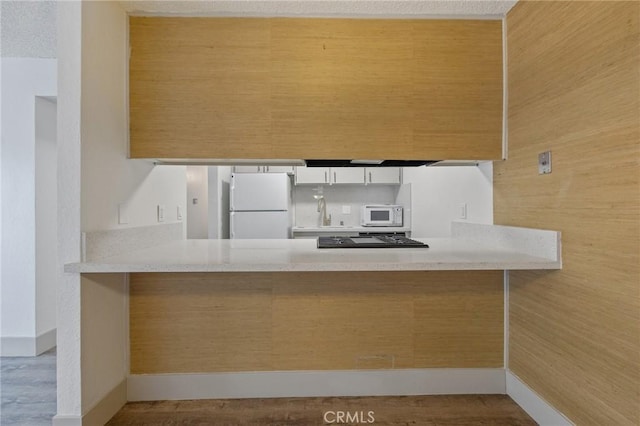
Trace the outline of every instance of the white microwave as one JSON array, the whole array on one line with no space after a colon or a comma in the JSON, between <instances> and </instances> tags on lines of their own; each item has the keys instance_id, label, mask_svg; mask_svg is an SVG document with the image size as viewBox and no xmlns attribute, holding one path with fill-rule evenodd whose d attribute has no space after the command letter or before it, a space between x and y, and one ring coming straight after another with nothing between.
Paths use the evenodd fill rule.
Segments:
<instances>
[{"instance_id":1,"label":"white microwave","mask_svg":"<svg viewBox=\"0 0 640 426\"><path fill-rule=\"evenodd\" d=\"M363 205L361 209L361 226L388 226L399 227L403 226L403 206L399 205Z\"/></svg>"}]
</instances>

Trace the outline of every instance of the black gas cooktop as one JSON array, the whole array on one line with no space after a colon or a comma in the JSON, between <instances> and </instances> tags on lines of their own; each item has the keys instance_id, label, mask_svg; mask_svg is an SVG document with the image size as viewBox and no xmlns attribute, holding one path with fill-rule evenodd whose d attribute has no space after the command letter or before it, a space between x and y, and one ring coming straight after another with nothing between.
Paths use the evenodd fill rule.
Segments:
<instances>
[{"instance_id":1,"label":"black gas cooktop","mask_svg":"<svg viewBox=\"0 0 640 426\"><path fill-rule=\"evenodd\" d=\"M408 238L404 236L391 234L381 234L377 235L364 235L349 237L318 237L317 247L320 248L429 248L427 244L414 240Z\"/></svg>"}]
</instances>

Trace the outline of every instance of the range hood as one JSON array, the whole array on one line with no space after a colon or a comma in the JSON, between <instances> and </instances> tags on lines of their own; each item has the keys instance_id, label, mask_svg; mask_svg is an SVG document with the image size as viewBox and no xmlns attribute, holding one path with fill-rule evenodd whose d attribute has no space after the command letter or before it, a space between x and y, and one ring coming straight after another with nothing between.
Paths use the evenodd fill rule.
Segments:
<instances>
[{"instance_id":1,"label":"range hood","mask_svg":"<svg viewBox=\"0 0 640 426\"><path fill-rule=\"evenodd\" d=\"M426 165L431 165L440 161L438 160L371 160L361 159L357 160L343 159L311 159L305 160L299 159L200 159L178 158L153 159L154 164L159 165L189 165L193 166L198 165L208 166L217 165L242 165L271 166L297 166L318 167L414 167Z\"/></svg>"}]
</instances>

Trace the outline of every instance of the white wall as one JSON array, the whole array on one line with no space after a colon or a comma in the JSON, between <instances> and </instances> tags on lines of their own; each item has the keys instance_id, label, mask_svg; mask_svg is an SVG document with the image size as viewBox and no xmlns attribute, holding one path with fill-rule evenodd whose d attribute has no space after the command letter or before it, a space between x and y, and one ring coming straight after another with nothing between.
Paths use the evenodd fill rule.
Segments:
<instances>
[{"instance_id":1,"label":"white wall","mask_svg":"<svg viewBox=\"0 0 640 426\"><path fill-rule=\"evenodd\" d=\"M0 50L0 355L3 351L2 336L2 296L2 243L1 245L2 237L2 175L1 171L2 165L2 139L3 141L2 132L2 100L1 102L2 94L2 55ZM2 8L0 4L0 27L2 24ZM1 51L2 44L1 27L0 30L0 49Z\"/></svg>"},{"instance_id":2,"label":"white wall","mask_svg":"<svg viewBox=\"0 0 640 426\"><path fill-rule=\"evenodd\" d=\"M229 191L232 167L228 166L188 166L186 171L187 179L187 238L194 239L229 239ZM198 204L193 204L193 198L198 198Z\"/></svg>"},{"instance_id":3,"label":"white wall","mask_svg":"<svg viewBox=\"0 0 640 426\"><path fill-rule=\"evenodd\" d=\"M81 123L81 222L83 231L118 228L118 204L128 204L129 226L149 225L157 222L156 204L171 199L172 183L165 172L149 163L127 160L127 51L127 16L117 2L81 2ZM81 353L81 393L72 395L81 403L81 411L83 415L126 378L128 356L126 318L126 308L128 301L128 288L125 273L102 277L83 277L81 289L81 310L82 316L80 342L65 342ZM184 203L186 186L183 176L179 202ZM179 171L175 179L180 180Z\"/></svg>"},{"instance_id":4,"label":"white wall","mask_svg":"<svg viewBox=\"0 0 640 426\"><path fill-rule=\"evenodd\" d=\"M229 195L231 175L231 167L227 166L210 166L208 169L209 181L208 185L209 189L209 194L208 198L209 204L209 231L208 238L215 239L229 239Z\"/></svg>"},{"instance_id":5,"label":"white wall","mask_svg":"<svg viewBox=\"0 0 640 426\"><path fill-rule=\"evenodd\" d=\"M82 2L58 2L57 30L58 50L58 138L58 241L57 344L57 418L78 418L82 413L81 350L80 346L81 328L80 324L81 308L81 282L79 274L64 273L62 267L66 263L81 261L81 219L80 215L81 157L80 119L81 115L81 55L82 33L81 16Z\"/></svg>"},{"instance_id":6,"label":"white wall","mask_svg":"<svg viewBox=\"0 0 640 426\"><path fill-rule=\"evenodd\" d=\"M82 195L82 231L104 230L153 225L158 224L157 209L159 205L165 205L164 223L180 222L177 216L179 206L184 217L186 206L186 168L182 166L155 166L150 162L142 160L128 160L123 156L127 152L126 143L122 143L122 139L112 139L105 143L105 138L94 138L92 142L88 142L87 150L83 149L82 172L83 176ZM126 223L119 224L119 205L127 218ZM93 113L100 115L103 105L94 105L88 108L98 107Z\"/></svg>"},{"instance_id":7,"label":"white wall","mask_svg":"<svg viewBox=\"0 0 640 426\"><path fill-rule=\"evenodd\" d=\"M57 253L57 145L56 141L57 123L57 107L54 101L43 98L36 98L35 113L35 167L36 261L36 335L39 336L56 328L56 301Z\"/></svg>"},{"instance_id":8,"label":"white wall","mask_svg":"<svg viewBox=\"0 0 640 426\"><path fill-rule=\"evenodd\" d=\"M187 166L186 170L187 184L187 238L192 239L207 239L209 234L209 167L203 166ZM212 167L214 173L217 177L217 169Z\"/></svg>"},{"instance_id":9,"label":"white wall","mask_svg":"<svg viewBox=\"0 0 640 426\"><path fill-rule=\"evenodd\" d=\"M165 223L177 222L177 206L186 213L186 168L182 166L155 166L149 160L128 160L127 57L128 48L126 16L118 4L107 6L101 2L89 2L83 9L88 23L92 18L97 21L83 26L82 91L82 231L92 231L158 224L157 205L165 205ZM118 224L118 205L123 208L128 219L126 224ZM112 19L100 20L94 13L104 13Z\"/></svg>"},{"instance_id":10,"label":"white wall","mask_svg":"<svg viewBox=\"0 0 640 426\"><path fill-rule=\"evenodd\" d=\"M207 225L208 231L207 238L212 239L216 239L220 238L220 223L221 219L219 209L219 166L209 166L207 169L207 175L208 179L207 186L208 210ZM188 204L192 202L192 200L188 198Z\"/></svg>"},{"instance_id":11,"label":"white wall","mask_svg":"<svg viewBox=\"0 0 640 426\"><path fill-rule=\"evenodd\" d=\"M36 151L35 132L35 112L36 96L56 96L56 59L17 58L2 58L1 100L2 106L2 157L1 161L2 189L2 251L1 289L2 319L1 335L4 341L3 350L8 349L6 338L31 339L36 338L36 281L35 176ZM34 355L34 353L17 353L13 355ZM29 352L33 349L23 348Z\"/></svg>"},{"instance_id":12,"label":"white wall","mask_svg":"<svg viewBox=\"0 0 640 426\"><path fill-rule=\"evenodd\" d=\"M2 59L9 58L56 58L56 1L38 1L34 2L14 1L1 1L0 6L0 55ZM33 355L33 333L28 337L8 337L13 343L9 345L8 352L2 349L2 341L5 340L2 325L2 303L0 303L0 337L0 353L19 355ZM13 93L12 82L8 83L2 79L2 70L5 66L0 65L0 88ZM2 249L0 243L0 293L2 286ZM0 205L4 204L2 200L2 173L0 173ZM2 242L2 208L0 208L0 238ZM0 169L2 169L2 144L0 144ZM19 123L9 122L7 126L12 129ZM0 129L2 125L2 108L0 103ZM6 134L0 131L3 142ZM24 323L19 318L17 323ZM6 284L13 287L17 285L13 284ZM15 346L15 342L23 342ZM15 288L10 291L15 294ZM31 312L31 306L26 310ZM3 99L6 95L0 95ZM13 319L9 325L13 325ZM17 346L23 346L22 350Z\"/></svg>"},{"instance_id":13,"label":"white wall","mask_svg":"<svg viewBox=\"0 0 640 426\"><path fill-rule=\"evenodd\" d=\"M111 390L123 381L128 373L128 348L127 344L128 314L128 286L125 281L125 274L82 274L82 315L81 319L82 325L81 349L82 353L82 411L84 415Z\"/></svg>"},{"instance_id":14,"label":"white wall","mask_svg":"<svg viewBox=\"0 0 640 426\"><path fill-rule=\"evenodd\" d=\"M412 184L412 237L450 237L450 223L455 220L460 220L460 207L463 203L467 204L467 221L476 223L493 224L493 190L492 163L481 163L478 167L470 166L453 166L405 168L403 172L404 182Z\"/></svg>"}]
</instances>

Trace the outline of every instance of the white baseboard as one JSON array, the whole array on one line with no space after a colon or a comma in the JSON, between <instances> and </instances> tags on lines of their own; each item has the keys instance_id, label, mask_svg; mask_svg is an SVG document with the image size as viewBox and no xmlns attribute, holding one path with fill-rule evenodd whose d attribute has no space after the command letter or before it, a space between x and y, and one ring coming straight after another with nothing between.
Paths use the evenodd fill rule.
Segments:
<instances>
[{"instance_id":1,"label":"white baseboard","mask_svg":"<svg viewBox=\"0 0 640 426\"><path fill-rule=\"evenodd\" d=\"M127 402L127 379L124 379L109 392L96 404L83 415L82 424L84 426L102 426L118 412Z\"/></svg>"},{"instance_id":2,"label":"white baseboard","mask_svg":"<svg viewBox=\"0 0 640 426\"><path fill-rule=\"evenodd\" d=\"M17 357L30 357L39 355L56 346L56 330L55 328L34 337L1 337L1 349L0 356Z\"/></svg>"},{"instance_id":3,"label":"white baseboard","mask_svg":"<svg viewBox=\"0 0 640 426\"><path fill-rule=\"evenodd\" d=\"M52 420L52 426L82 426L82 416L73 416L55 415Z\"/></svg>"},{"instance_id":4,"label":"white baseboard","mask_svg":"<svg viewBox=\"0 0 640 426\"><path fill-rule=\"evenodd\" d=\"M36 350L37 356L57 346L57 329L55 328L39 335L36 339Z\"/></svg>"},{"instance_id":5,"label":"white baseboard","mask_svg":"<svg viewBox=\"0 0 640 426\"><path fill-rule=\"evenodd\" d=\"M110 391L97 403L82 416L72 416L56 415L53 419L52 426L102 426L110 419L124 406L127 401L127 381L124 379Z\"/></svg>"},{"instance_id":6,"label":"white baseboard","mask_svg":"<svg viewBox=\"0 0 640 426\"><path fill-rule=\"evenodd\" d=\"M575 425L559 411L541 397L530 388L515 375L507 369L506 374L506 390L508 395L541 426L571 426Z\"/></svg>"},{"instance_id":7,"label":"white baseboard","mask_svg":"<svg viewBox=\"0 0 640 426\"><path fill-rule=\"evenodd\" d=\"M414 369L378 370L311 371L242 372L236 373L180 374L136 375L129 376L127 382L127 395L129 401L201 399L301 397L332 396L430 395L453 394L506 394L505 370L501 368L488 369Z\"/></svg>"}]
</instances>

